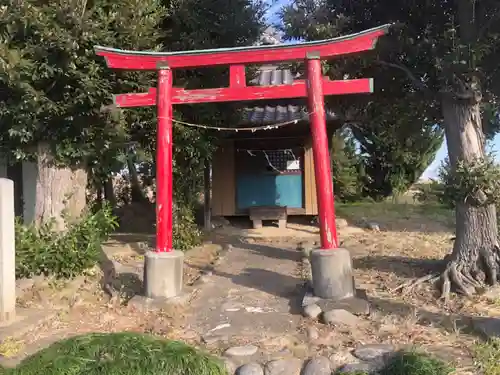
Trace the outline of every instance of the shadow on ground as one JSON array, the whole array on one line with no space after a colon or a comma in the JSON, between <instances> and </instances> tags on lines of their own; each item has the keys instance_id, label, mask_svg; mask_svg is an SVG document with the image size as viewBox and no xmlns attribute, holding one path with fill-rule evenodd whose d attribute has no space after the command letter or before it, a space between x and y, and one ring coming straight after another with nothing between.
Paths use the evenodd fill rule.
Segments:
<instances>
[{"instance_id":1,"label":"shadow on ground","mask_svg":"<svg viewBox=\"0 0 500 375\"><path fill-rule=\"evenodd\" d=\"M417 319L416 324L423 326L438 326L444 329L448 332L452 334L462 333L477 336L483 339L486 339L493 336L500 337L500 319L495 317L483 317L460 314L451 314L431 312L408 303L399 302L368 296L373 309L377 310L385 314L393 314L404 318L410 315L415 315Z\"/></svg>"},{"instance_id":2,"label":"shadow on ground","mask_svg":"<svg viewBox=\"0 0 500 375\"><path fill-rule=\"evenodd\" d=\"M276 272L257 268L245 268L242 272L236 275L216 270L212 271L214 275L230 279L232 283L251 289L255 289L273 296L280 298L287 299L291 314L296 315L301 314L301 305L303 295L306 289L304 280L291 276L280 274Z\"/></svg>"},{"instance_id":3,"label":"shadow on ground","mask_svg":"<svg viewBox=\"0 0 500 375\"><path fill-rule=\"evenodd\" d=\"M143 290L143 283L139 275L132 270L126 269L117 269L114 262L111 260L105 252L101 250L100 267L102 271L102 276L100 282L102 290L111 298L118 296L126 301L130 300L134 296L141 293Z\"/></svg>"},{"instance_id":4,"label":"shadow on ground","mask_svg":"<svg viewBox=\"0 0 500 375\"><path fill-rule=\"evenodd\" d=\"M358 257L353 259L353 265L355 269L374 270L382 272L392 273L400 277L409 278L418 277L422 277L430 273L436 273L441 271L444 269L446 262L442 259L430 259L412 258L401 256L367 255L369 256Z\"/></svg>"},{"instance_id":5,"label":"shadow on ground","mask_svg":"<svg viewBox=\"0 0 500 375\"><path fill-rule=\"evenodd\" d=\"M488 330L492 332L496 331L500 337L500 319L492 317L479 317L460 314L449 314L432 312L413 305L409 303L400 302L374 297L368 295L368 299L372 307L373 312L377 311L388 315L390 314L398 316L404 319L410 316L416 316L416 324L423 326L438 326L453 334L459 332L484 338L484 333L477 327L484 326L489 326ZM288 299L289 303L290 313L294 315L298 315L302 313L301 305L303 296L306 286L303 280L292 276L284 275L272 271L254 268L246 268L242 273L235 275L215 270L213 274L230 279L234 284L261 291L279 298L283 298Z\"/></svg>"},{"instance_id":6,"label":"shadow on ground","mask_svg":"<svg viewBox=\"0 0 500 375\"><path fill-rule=\"evenodd\" d=\"M281 259L295 261L300 261L302 253L294 249L286 248L282 248L271 246L264 245L260 244L253 244L245 242L242 242L237 245L241 249L249 251L257 255L262 255L260 256L267 257L277 259Z\"/></svg>"}]
</instances>

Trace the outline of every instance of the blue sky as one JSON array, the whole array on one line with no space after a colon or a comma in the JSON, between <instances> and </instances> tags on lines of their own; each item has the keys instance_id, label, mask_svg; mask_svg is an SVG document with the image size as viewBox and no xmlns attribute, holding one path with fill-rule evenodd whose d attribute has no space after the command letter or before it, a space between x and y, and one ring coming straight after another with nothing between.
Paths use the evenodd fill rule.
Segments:
<instances>
[{"instance_id":1,"label":"blue sky","mask_svg":"<svg viewBox=\"0 0 500 375\"><path fill-rule=\"evenodd\" d=\"M279 18L277 14L281 9L284 5L291 3L291 1L289 0L265 0L269 8L266 13L266 18L268 23L274 24L280 22Z\"/></svg>"},{"instance_id":2,"label":"blue sky","mask_svg":"<svg viewBox=\"0 0 500 375\"><path fill-rule=\"evenodd\" d=\"M422 176L422 179L435 178L437 177L437 173L442 162L446 158L448 153L446 145L446 142L442 142L444 143L438 151L435 159L427 169ZM496 161L499 161L500 147L500 137L498 134L487 146L488 151L492 151L494 153Z\"/></svg>"},{"instance_id":3,"label":"blue sky","mask_svg":"<svg viewBox=\"0 0 500 375\"><path fill-rule=\"evenodd\" d=\"M422 176L423 179L433 178L437 178L437 173L442 162L447 156L447 151L446 142L442 142L444 143L438 151L435 159L427 169ZM274 24L280 21L277 14L282 7L290 2L290 0L266 0L269 8L266 14L266 18L269 23ZM494 152L496 159L500 161L499 155L500 153L500 136L496 136L489 145L489 149Z\"/></svg>"}]
</instances>

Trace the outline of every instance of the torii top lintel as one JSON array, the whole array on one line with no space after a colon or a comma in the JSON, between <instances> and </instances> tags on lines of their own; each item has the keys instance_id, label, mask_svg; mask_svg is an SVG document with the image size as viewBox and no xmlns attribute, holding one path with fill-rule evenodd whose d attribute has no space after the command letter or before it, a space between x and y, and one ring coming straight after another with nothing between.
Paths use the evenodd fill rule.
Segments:
<instances>
[{"instance_id":1,"label":"torii top lintel","mask_svg":"<svg viewBox=\"0 0 500 375\"><path fill-rule=\"evenodd\" d=\"M96 54L105 58L109 68L133 70L156 70L158 62L163 62L171 68L189 68L237 64L252 64L304 60L308 53L317 53L322 60L337 56L361 52L367 50L374 49L379 37L387 33L391 25L387 24L358 33L336 38L302 43L274 45L213 49L192 51L168 52L130 51L98 46L95 47Z\"/></svg>"}]
</instances>

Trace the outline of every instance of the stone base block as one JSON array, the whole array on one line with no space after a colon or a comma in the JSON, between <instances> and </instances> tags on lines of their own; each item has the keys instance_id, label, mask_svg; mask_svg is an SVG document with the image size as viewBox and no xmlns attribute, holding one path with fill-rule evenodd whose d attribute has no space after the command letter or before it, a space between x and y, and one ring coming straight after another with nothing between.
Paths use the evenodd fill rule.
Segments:
<instances>
[{"instance_id":1,"label":"stone base block","mask_svg":"<svg viewBox=\"0 0 500 375\"><path fill-rule=\"evenodd\" d=\"M329 299L335 301L354 297L355 291L353 276L351 255L348 250L341 248L328 250L317 249L311 252L311 270L314 293L315 296L325 299Z\"/></svg>"},{"instance_id":2,"label":"stone base block","mask_svg":"<svg viewBox=\"0 0 500 375\"><path fill-rule=\"evenodd\" d=\"M312 287L307 287L302 300L302 307L306 312L306 307L314 305L322 312L334 310L345 310L355 315L370 315L370 305L367 299L366 292L363 290L356 290L355 296L336 301L334 300L321 298L314 295Z\"/></svg>"},{"instance_id":3,"label":"stone base block","mask_svg":"<svg viewBox=\"0 0 500 375\"><path fill-rule=\"evenodd\" d=\"M181 294L183 286L183 273L184 253L176 250L169 252L165 252L159 253L150 251L145 254L144 277L144 293L147 298L156 299L169 299L177 296Z\"/></svg>"},{"instance_id":4,"label":"stone base block","mask_svg":"<svg viewBox=\"0 0 500 375\"><path fill-rule=\"evenodd\" d=\"M145 296L137 295L133 297L128 301L127 306L137 311L144 312L152 311L156 310L160 310L175 306L184 306L188 304L191 298L191 293L186 292L182 291L179 295L171 298L149 298Z\"/></svg>"}]
</instances>

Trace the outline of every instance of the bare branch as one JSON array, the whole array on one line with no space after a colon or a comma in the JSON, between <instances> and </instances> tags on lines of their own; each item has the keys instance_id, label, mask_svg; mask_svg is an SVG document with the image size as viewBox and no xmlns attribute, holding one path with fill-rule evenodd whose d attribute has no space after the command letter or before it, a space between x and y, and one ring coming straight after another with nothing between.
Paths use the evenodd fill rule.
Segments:
<instances>
[{"instance_id":1,"label":"bare branch","mask_svg":"<svg viewBox=\"0 0 500 375\"><path fill-rule=\"evenodd\" d=\"M406 66L399 64L388 62L381 60L377 60L377 63L383 66L391 67L399 70L405 73L412 83L414 87L418 90L425 91L429 92L430 90L428 86L421 80L416 77Z\"/></svg>"}]
</instances>

